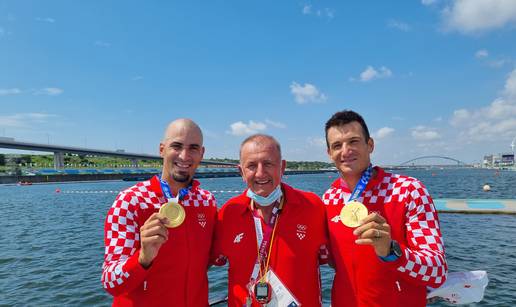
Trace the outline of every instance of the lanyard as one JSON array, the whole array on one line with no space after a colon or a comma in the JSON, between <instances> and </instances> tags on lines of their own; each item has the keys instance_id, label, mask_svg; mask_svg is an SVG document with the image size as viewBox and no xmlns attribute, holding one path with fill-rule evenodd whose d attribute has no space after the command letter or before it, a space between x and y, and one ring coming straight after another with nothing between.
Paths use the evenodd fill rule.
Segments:
<instances>
[{"instance_id":1,"label":"lanyard","mask_svg":"<svg viewBox=\"0 0 516 307\"><path fill-rule=\"evenodd\" d=\"M175 198L172 195L172 193L169 184L164 180L160 176L159 178L162 191L164 195L167 199L170 202L174 200L176 201L184 199L184 198L188 193L191 187L191 185L190 185L186 188L181 188Z\"/></svg>"},{"instance_id":2,"label":"lanyard","mask_svg":"<svg viewBox=\"0 0 516 307\"><path fill-rule=\"evenodd\" d=\"M267 271L270 258L270 253L272 248L272 244L276 228L283 205L284 198L282 198L278 207L275 206L272 210L272 215L269 223L266 222L266 226L265 233L263 232L261 224L261 219L257 215L254 209L253 212L253 218L255 226L257 243L258 251L257 259L260 266L260 272L254 271L252 278L256 280L258 276L254 276L260 273L260 278L263 278ZM254 207L254 201L251 200L251 206ZM269 247L269 251L267 253L267 247ZM262 273L262 266L264 266L264 269Z\"/></svg>"},{"instance_id":3,"label":"lanyard","mask_svg":"<svg viewBox=\"0 0 516 307\"><path fill-rule=\"evenodd\" d=\"M366 170L363 173L359 181L355 187L348 200L348 203L355 200L359 198L362 193L365 189L371 177L372 173L372 165L370 164Z\"/></svg>"}]
</instances>

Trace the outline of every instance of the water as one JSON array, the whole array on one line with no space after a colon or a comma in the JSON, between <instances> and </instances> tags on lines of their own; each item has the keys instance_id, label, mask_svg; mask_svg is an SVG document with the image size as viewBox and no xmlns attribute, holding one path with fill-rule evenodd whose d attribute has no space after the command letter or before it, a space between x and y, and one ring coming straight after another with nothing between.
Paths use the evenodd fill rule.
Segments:
<instances>
[{"instance_id":1,"label":"water","mask_svg":"<svg viewBox=\"0 0 516 307\"><path fill-rule=\"evenodd\" d=\"M98 305L107 306L111 304L111 297L102 290L100 280L103 257L103 225L106 213L116 195L109 191L119 191L134 183L118 182L67 183L29 186L0 186L0 203L2 210L0 217L0 304L24 306L31 305ZM489 306L494 305L509 306L516 305L516 287L513 275L516 270L514 254L516 250L516 216L506 215L475 215L441 214L440 218L446 248L450 271L473 270L488 270L490 282L483 301L477 306ZM422 180L434 198L516 198L516 172L502 171L498 173L492 170L414 170L406 173ZM290 175L284 180L293 186L314 192L321 195L335 178L337 174ZM243 190L244 186L240 178L201 179L202 187L213 191L220 205L236 193L227 191ZM210 283L210 296L220 296L226 292L226 279L225 268L212 268L209 273ZM327 267L322 267L323 296L325 303L329 303L331 283L333 276L332 270ZM491 184L492 191L488 193L481 191L485 183ZM90 193L65 193L71 191L81 191ZM56 188L60 188L63 192L55 193Z\"/></svg>"}]
</instances>

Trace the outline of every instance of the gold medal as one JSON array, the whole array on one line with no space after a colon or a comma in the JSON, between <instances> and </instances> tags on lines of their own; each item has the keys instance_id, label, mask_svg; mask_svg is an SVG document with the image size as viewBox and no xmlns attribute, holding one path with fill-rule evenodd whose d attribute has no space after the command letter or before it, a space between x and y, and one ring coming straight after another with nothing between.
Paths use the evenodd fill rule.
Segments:
<instances>
[{"instance_id":1,"label":"gold medal","mask_svg":"<svg viewBox=\"0 0 516 307\"><path fill-rule=\"evenodd\" d=\"M363 219L368 216L368 211L366 207L361 203L356 201L352 201L343 207L340 213L340 219L343 224L349 227L354 228L360 226L359 221Z\"/></svg>"},{"instance_id":2,"label":"gold medal","mask_svg":"<svg viewBox=\"0 0 516 307\"><path fill-rule=\"evenodd\" d=\"M159 214L167 218L169 223L165 224L165 226L169 228L174 228L180 226L183 222L185 218L186 214L184 208L176 202L168 202L168 203L162 206L159 210Z\"/></svg>"}]
</instances>

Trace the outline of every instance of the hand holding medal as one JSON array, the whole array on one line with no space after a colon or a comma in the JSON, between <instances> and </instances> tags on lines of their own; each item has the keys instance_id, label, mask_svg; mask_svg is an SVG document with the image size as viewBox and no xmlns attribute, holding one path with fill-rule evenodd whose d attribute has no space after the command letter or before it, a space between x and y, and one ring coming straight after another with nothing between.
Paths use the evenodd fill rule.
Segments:
<instances>
[{"instance_id":1,"label":"hand holding medal","mask_svg":"<svg viewBox=\"0 0 516 307\"><path fill-rule=\"evenodd\" d=\"M368 215L368 211L366 207L361 203L356 201L352 201L345 205L342 209L340 213L340 221L345 225L351 228L359 227L360 221L364 219Z\"/></svg>"},{"instance_id":2,"label":"hand holding medal","mask_svg":"<svg viewBox=\"0 0 516 307\"><path fill-rule=\"evenodd\" d=\"M164 225L169 228L174 228L179 226L185 221L186 213L182 205L179 204L179 200L184 198L188 193L188 189L184 188L180 189L176 197L172 197L172 194L169 186L167 182L163 180L160 180L161 185L164 196L167 198L168 202L160 207L159 211L159 215L167 218L167 223Z\"/></svg>"},{"instance_id":3,"label":"hand holding medal","mask_svg":"<svg viewBox=\"0 0 516 307\"><path fill-rule=\"evenodd\" d=\"M177 202L177 198L173 198L173 199L161 207L160 206L159 213L160 215L167 218L167 223L164 225L169 228L173 228L177 227L181 225L185 219L186 215L184 208Z\"/></svg>"}]
</instances>

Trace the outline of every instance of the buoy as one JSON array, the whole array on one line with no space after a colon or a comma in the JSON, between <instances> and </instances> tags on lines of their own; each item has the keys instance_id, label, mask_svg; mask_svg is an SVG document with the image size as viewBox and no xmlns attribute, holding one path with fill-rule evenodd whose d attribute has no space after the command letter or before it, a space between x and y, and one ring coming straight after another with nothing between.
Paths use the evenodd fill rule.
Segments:
<instances>
[{"instance_id":1,"label":"buoy","mask_svg":"<svg viewBox=\"0 0 516 307\"><path fill-rule=\"evenodd\" d=\"M483 187L483 191L487 192L491 190L490 186L487 184L486 183Z\"/></svg>"},{"instance_id":2,"label":"buoy","mask_svg":"<svg viewBox=\"0 0 516 307\"><path fill-rule=\"evenodd\" d=\"M60 187L59 189L58 187L55 191L56 193L60 193L61 191Z\"/></svg>"}]
</instances>

